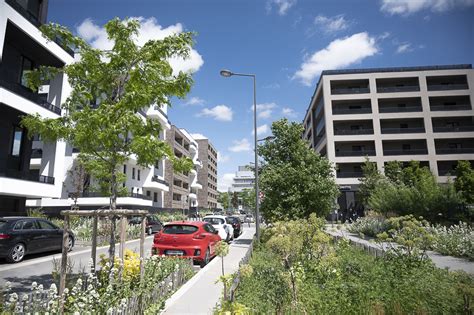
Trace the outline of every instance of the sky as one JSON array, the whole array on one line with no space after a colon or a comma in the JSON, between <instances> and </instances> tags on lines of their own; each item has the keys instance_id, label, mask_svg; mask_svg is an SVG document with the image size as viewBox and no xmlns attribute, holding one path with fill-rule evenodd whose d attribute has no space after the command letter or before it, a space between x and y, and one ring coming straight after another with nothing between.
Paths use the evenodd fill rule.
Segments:
<instances>
[{"instance_id":1,"label":"sky","mask_svg":"<svg viewBox=\"0 0 474 315\"><path fill-rule=\"evenodd\" d=\"M283 117L301 123L322 70L454 64L470 64L474 62L474 0L168 0L49 0L49 21L62 24L100 49L110 47L102 26L112 18L138 18L142 24L137 42L142 43L149 39L160 39L173 34L189 31L195 33L195 42L188 60L172 59L170 63L175 71L193 72L194 84L186 99L171 99L172 105L168 112L170 121L180 128L185 128L192 134L200 134L208 138L218 151L218 190L227 190L239 165L245 165L253 161L253 83L250 77L235 77L225 78L219 75L220 70L228 69L234 72L255 74L257 81L257 134L260 139L271 134L271 123Z\"/></svg>"}]
</instances>

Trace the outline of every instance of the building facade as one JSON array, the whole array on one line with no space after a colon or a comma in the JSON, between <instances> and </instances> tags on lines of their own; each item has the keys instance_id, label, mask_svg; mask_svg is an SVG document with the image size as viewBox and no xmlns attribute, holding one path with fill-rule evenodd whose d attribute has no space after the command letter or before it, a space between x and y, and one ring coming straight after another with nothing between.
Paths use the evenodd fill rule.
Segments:
<instances>
[{"instance_id":1,"label":"building facade","mask_svg":"<svg viewBox=\"0 0 474 315\"><path fill-rule=\"evenodd\" d=\"M474 71L471 65L453 65L451 66L438 66L345 70L323 71L304 119L304 137L315 151L328 158L335 166L336 182L340 185L342 194L338 201L342 210L357 207L358 178L362 177L362 166L366 158L376 163L379 170L383 172L385 163L395 160L405 162L412 160L420 161L421 165L428 166L440 182L445 182L459 160L467 160L474 164L474 112L472 104L474 100Z\"/></svg>"},{"instance_id":2,"label":"building facade","mask_svg":"<svg viewBox=\"0 0 474 315\"><path fill-rule=\"evenodd\" d=\"M60 106L66 99L70 92L70 88L64 75L60 74L40 87L39 91L35 92L28 88L26 83L25 72L41 66L61 67L66 64L72 63L74 59L72 50L62 48L55 42L45 39L38 27L47 21L48 0L25 1L0 0L0 163L0 216L25 214L26 199L43 197L60 198L62 189L62 174L59 165L64 164L66 145L60 142L46 145L39 151L33 152L33 139L28 138L26 129L20 126L21 116L29 114L37 114L45 118L59 118L62 114Z\"/></svg>"},{"instance_id":3,"label":"building facade","mask_svg":"<svg viewBox=\"0 0 474 315\"><path fill-rule=\"evenodd\" d=\"M198 172L198 182L202 185L202 189L198 193L199 209L217 209L217 199L218 195L217 188L217 151L208 139L195 137L195 139L198 144L198 157L202 164L202 168Z\"/></svg>"},{"instance_id":4,"label":"building facade","mask_svg":"<svg viewBox=\"0 0 474 315\"><path fill-rule=\"evenodd\" d=\"M245 189L254 189L255 187L255 178L254 171L248 166L238 166L238 170L235 174L232 184L230 188L230 192L237 192L237 193L241 192Z\"/></svg>"}]
</instances>

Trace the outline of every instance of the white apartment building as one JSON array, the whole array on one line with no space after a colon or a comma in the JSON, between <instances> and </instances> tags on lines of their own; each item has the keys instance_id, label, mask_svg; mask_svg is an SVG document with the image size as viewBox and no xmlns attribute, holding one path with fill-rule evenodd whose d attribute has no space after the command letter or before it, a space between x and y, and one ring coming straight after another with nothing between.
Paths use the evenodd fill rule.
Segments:
<instances>
[{"instance_id":1,"label":"white apartment building","mask_svg":"<svg viewBox=\"0 0 474 315\"><path fill-rule=\"evenodd\" d=\"M26 1L0 0L0 161L0 216L21 214L25 212L26 198L38 198L42 197L59 198L63 189L62 170L60 166L64 164L66 145L62 142L45 145L42 151L42 159L34 161L34 166L30 168L32 149L32 140L28 139L27 132L20 124L21 116L28 114L38 114L43 117L54 118L60 117L62 113L60 106L66 99L70 91L67 80L63 75L59 75L43 86L37 93L27 88L24 75L25 71L30 70L41 65L61 67L74 61L73 52L62 48L56 43L45 39L38 28L41 24L46 22L48 0L32 0Z\"/></svg>"},{"instance_id":2,"label":"white apartment building","mask_svg":"<svg viewBox=\"0 0 474 315\"><path fill-rule=\"evenodd\" d=\"M231 187L229 189L230 192L237 192L237 193L241 192L245 189L254 189L255 185L255 178L254 171L248 166L238 166L238 170L235 174Z\"/></svg>"},{"instance_id":3,"label":"white apartment building","mask_svg":"<svg viewBox=\"0 0 474 315\"><path fill-rule=\"evenodd\" d=\"M459 160L467 160L474 164L474 111L472 106L474 99L474 72L471 65L448 65L443 66L411 67L323 71L303 121L304 127L304 137L315 151L328 158L335 166L336 182L340 185L342 194L338 201L341 210L357 207L356 192L362 172L361 167L367 157L377 164L378 170L383 171L385 163L395 160L405 162L416 160L429 167L441 182L445 182Z\"/></svg>"}]
</instances>

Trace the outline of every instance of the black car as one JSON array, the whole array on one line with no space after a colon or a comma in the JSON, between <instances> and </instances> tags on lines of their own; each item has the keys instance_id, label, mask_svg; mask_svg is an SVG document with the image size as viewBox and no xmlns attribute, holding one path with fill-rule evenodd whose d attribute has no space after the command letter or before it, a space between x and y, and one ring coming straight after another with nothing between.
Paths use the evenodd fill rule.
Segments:
<instances>
[{"instance_id":1,"label":"black car","mask_svg":"<svg viewBox=\"0 0 474 315\"><path fill-rule=\"evenodd\" d=\"M163 226L162 222L155 216L153 215L147 215L146 218L146 228L145 230L148 235L158 232L162 230ZM128 222L131 224L141 224L141 217L134 217Z\"/></svg>"},{"instance_id":2,"label":"black car","mask_svg":"<svg viewBox=\"0 0 474 315\"><path fill-rule=\"evenodd\" d=\"M229 224L231 224L234 230L234 238L236 238L240 236L243 232L243 225L239 217L235 216L229 216L227 217L226 218L226 222Z\"/></svg>"},{"instance_id":3,"label":"black car","mask_svg":"<svg viewBox=\"0 0 474 315\"><path fill-rule=\"evenodd\" d=\"M48 220L43 218L21 217L0 217L0 257L4 258L9 262L16 263L22 261L25 255L29 254L62 250L63 230ZM72 250L75 241L73 233L69 231L68 250Z\"/></svg>"}]
</instances>

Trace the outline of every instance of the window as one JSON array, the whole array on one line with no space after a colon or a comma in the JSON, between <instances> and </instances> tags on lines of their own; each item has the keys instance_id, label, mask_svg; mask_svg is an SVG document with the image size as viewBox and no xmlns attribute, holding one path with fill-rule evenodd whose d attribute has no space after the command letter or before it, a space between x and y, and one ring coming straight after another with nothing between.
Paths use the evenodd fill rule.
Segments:
<instances>
[{"instance_id":1,"label":"window","mask_svg":"<svg viewBox=\"0 0 474 315\"><path fill-rule=\"evenodd\" d=\"M132 179L135 179L135 168L132 168Z\"/></svg>"},{"instance_id":2,"label":"window","mask_svg":"<svg viewBox=\"0 0 474 315\"><path fill-rule=\"evenodd\" d=\"M12 143L10 152L12 156L19 157L21 152L21 148L23 132L23 131L24 130L17 126L15 126L14 129Z\"/></svg>"},{"instance_id":3,"label":"window","mask_svg":"<svg viewBox=\"0 0 474 315\"><path fill-rule=\"evenodd\" d=\"M400 128L403 129L404 129L408 128L408 124L402 123L404 124L400 124Z\"/></svg>"},{"instance_id":4,"label":"window","mask_svg":"<svg viewBox=\"0 0 474 315\"><path fill-rule=\"evenodd\" d=\"M352 146L352 151L363 151L365 148L365 146L357 145L356 146Z\"/></svg>"},{"instance_id":5,"label":"window","mask_svg":"<svg viewBox=\"0 0 474 315\"><path fill-rule=\"evenodd\" d=\"M462 147L461 143L448 143L448 147L452 149L462 148Z\"/></svg>"},{"instance_id":6,"label":"window","mask_svg":"<svg viewBox=\"0 0 474 315\"><path fill-rule=\"evenodd\" d=\"M56 228L55 226L50 223L46 221L40 220L36 221L38 222L40 229L45 230L55 230Z\"/></svg>"},{"instance_id":7,"label":"window","mask_svg":"<svg viewBox=\"0 0 474 315\"><path fill-rule=\"evenodd\" d=\"M154 202L158 202L158 197L157 192L154 192L153 199Z\"/></svg>"},{"instance_id":8,"label":"window","mask_svg":"<svg viewBox=\"0 0 474 315\"><path fill-rule=\"evenodd\" d=\"M151 192L150 191L146 191L146 196L150 197L151 196Z\"/></svg>"},{"instance_id":9,"label":"window","mask_svg":"<svg viewBox=\"0 0 474 315\"><path fill-rule=\"evenodd\" d=\"M127 172L127 165L123 165L123 173L126 174Z\"/></svg>"},{"instance_id":10,"label":"window","mask_svg":"<svg viewBox=\"0 0 474 315\"><path fill-rule=\"evenodd\" d=\"M21 70L20 74L19 83L24 86L27 87L26 72L29 71L33 70L33 63L31 60L24 56L21 56Z\"/></svg>"},{"instance_id":11,"label":"window","mask_svg":"<svg viewBox=\"0 0 474 315\"><path fill-rule=\"evenodd\" d=\"M362 129L360 125L351 125L350 128L352 130L358 130Z\"/></svg>"},{"instance_id":12,"label":"window","mask_svg":"<svg viewBox=\"0 0 474 315\"><path fill-rule=\"evenodd\" d=\"M30 230L37 229L37 228L34 221L30 220L26 221L27 220L23 220L17 222L14 227L14 230Z\"/></svg>"},{"instance_id":13,"label":"window","mask_svg":"<svg viewBox=\"0 0 474 315\"><path fill-rule=\"evenodd\" d=\"M137 170L137 180L140 181L140 177L141 173L140 175L141 171L139 170Z\"/></svg>"},{"instance_id":14,"label":"window","mask_svg":"<svg viewBox=\"0 0 474 315\"><path fill-rule=\"evenodd\" d=\"M403 144L402 146L402 150L405 151L407 151L411 149L411 145L409 144Z\"/></svg>"}]
</instances>

